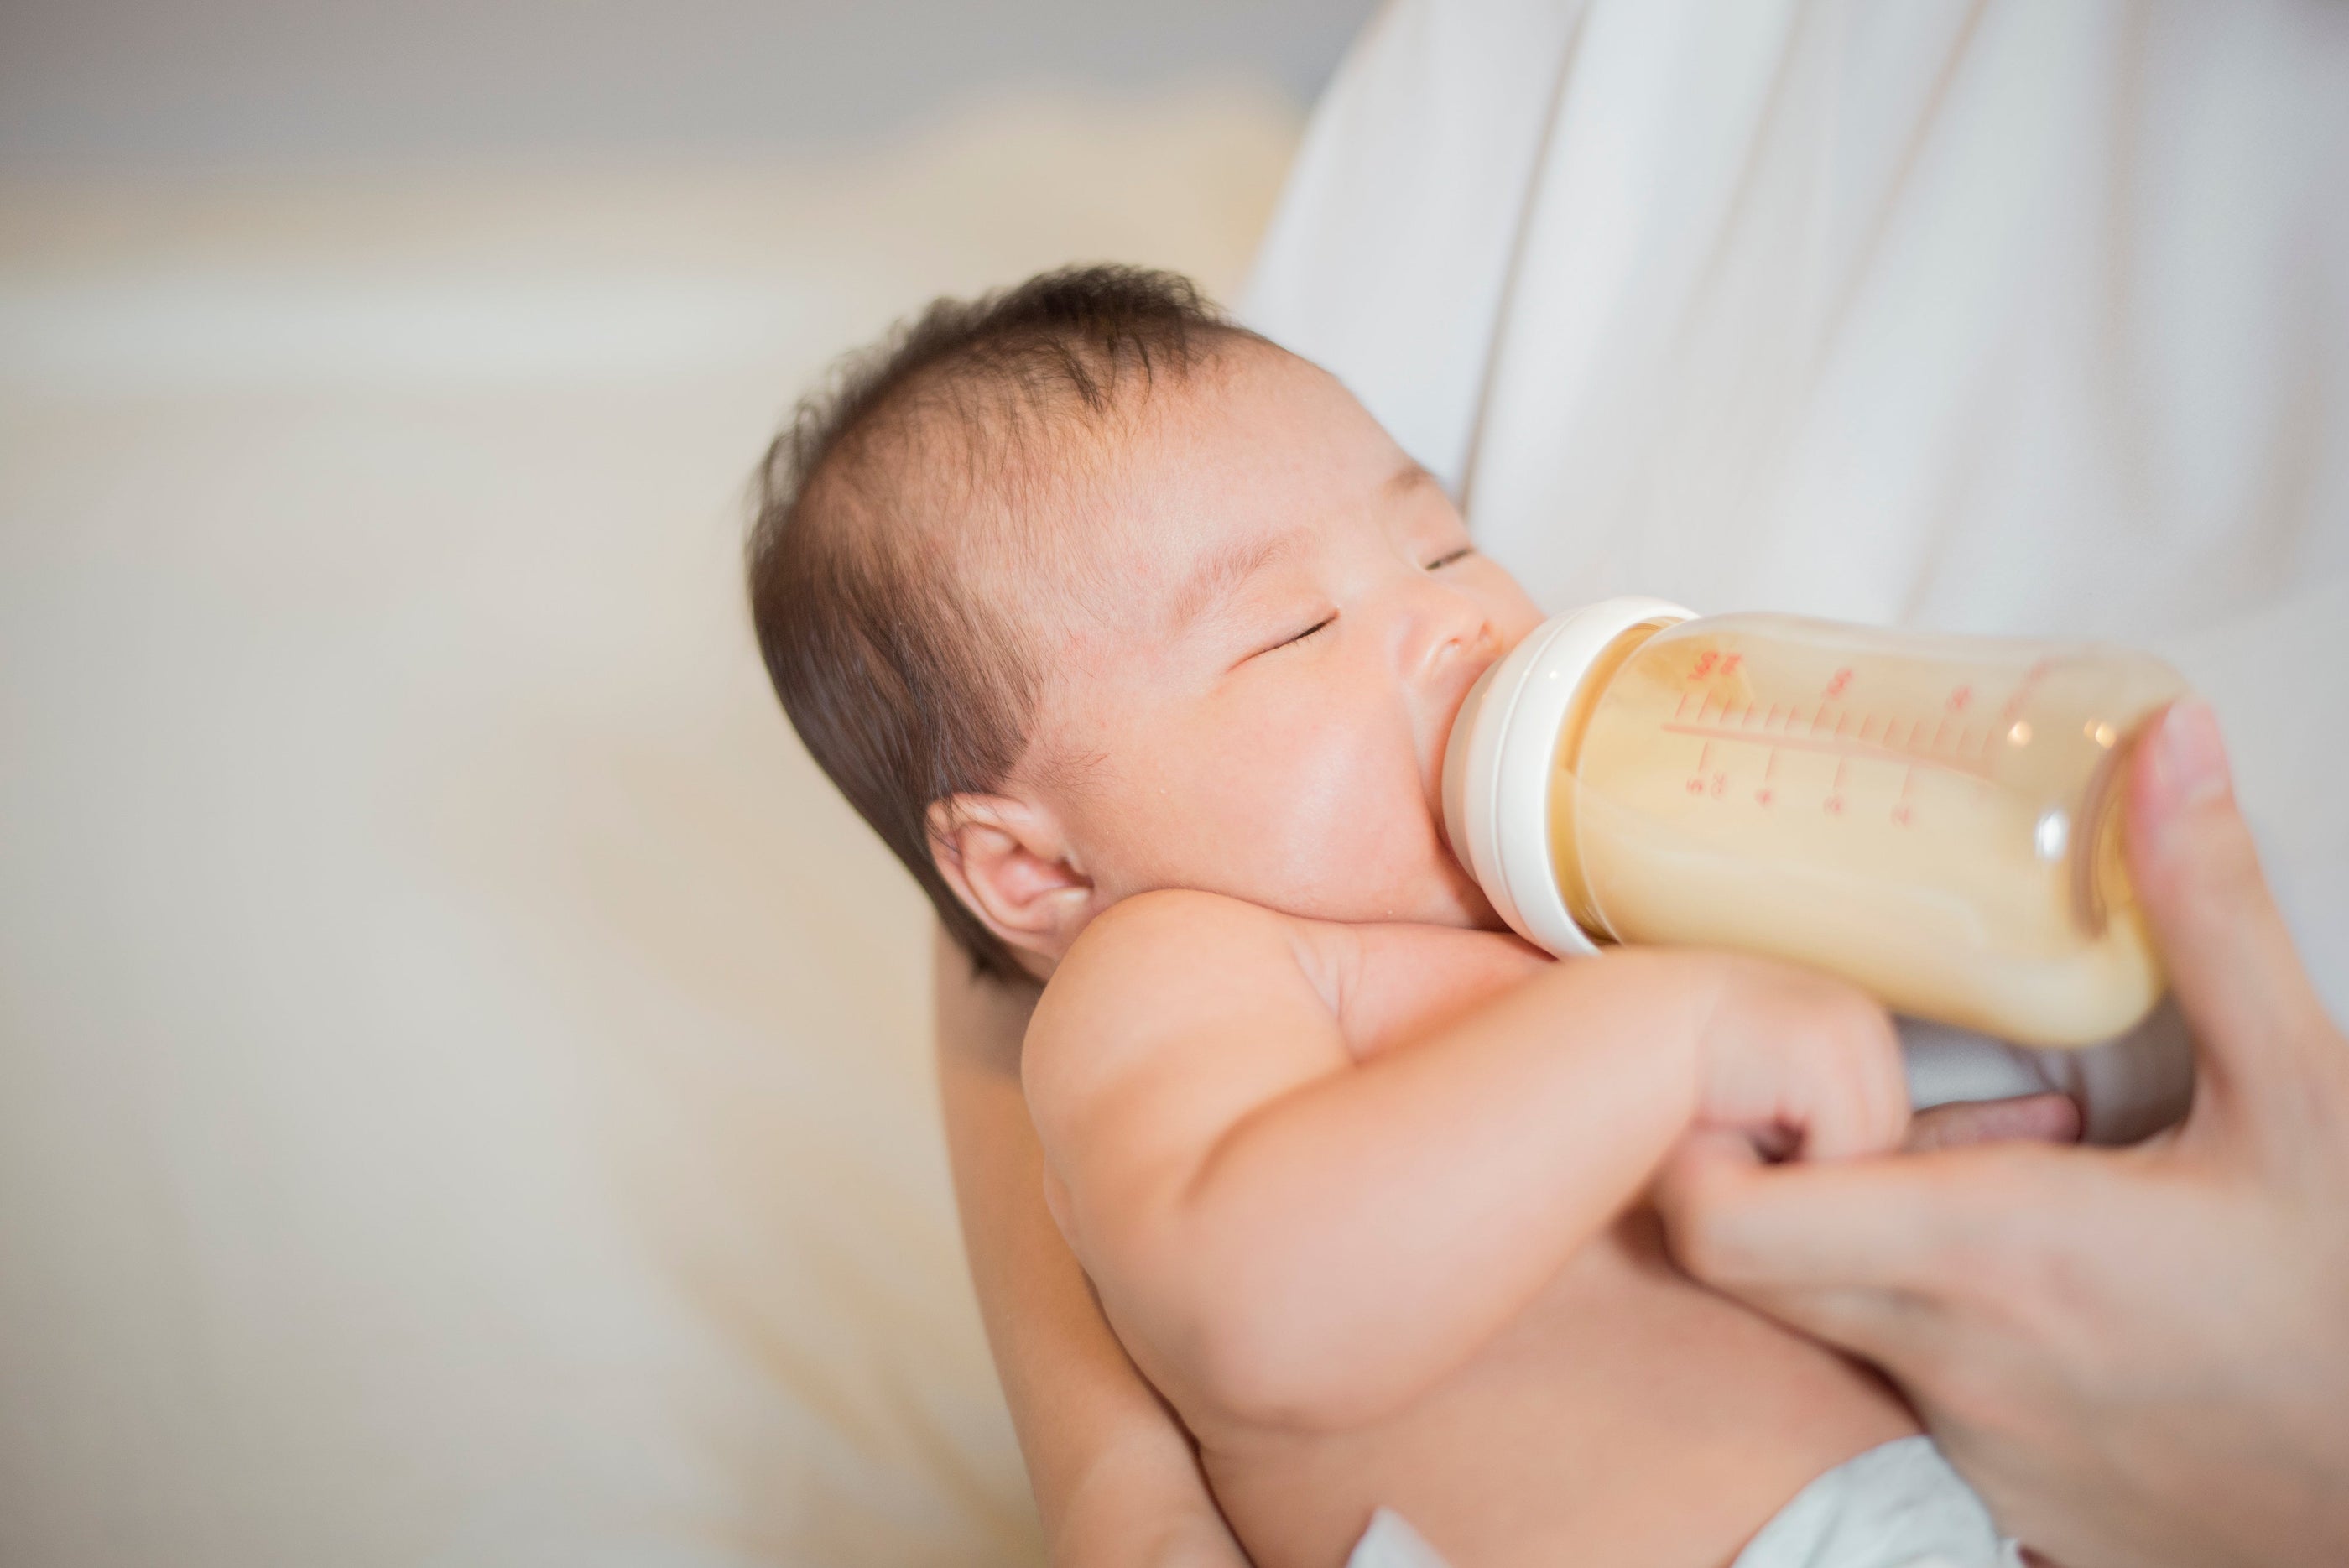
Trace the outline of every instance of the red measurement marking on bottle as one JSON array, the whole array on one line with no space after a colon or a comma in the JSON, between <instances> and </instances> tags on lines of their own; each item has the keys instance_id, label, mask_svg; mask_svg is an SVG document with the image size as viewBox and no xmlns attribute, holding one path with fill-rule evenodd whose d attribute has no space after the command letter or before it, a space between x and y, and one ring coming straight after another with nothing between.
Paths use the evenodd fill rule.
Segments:
<instances>
[{"instance_id":1,"label":"red measurement marking on bottle","mask_svg":"<svg viewBox=\"0 0 2349 1568\"><path fill-rule=\"evenodd\" d=\"M1906 826L1911 824L1913 815L1909 798L1915 781L1915 768L1905 770L1899 798L1891 811L1891 821L1898 826Z\"/></svg>"},{"instance_id":2,"label":"red measurement marking on bottle","mask_svg":"<svg viewBox=\"0 0 2349 1568\"><path fill-rule=\"evenodd\" d=\"M1962 712L1971 701L1972 693L1970 686L1961 685L1953 690L1948 701L1947 706L1951 712Z\"/></svg>"},{"instance_id":3,"label":"red measurement marking on bottle","mask_svg":"<svg viewBox=\"0 0 2349 1568\"><path fill-rule=\"evenodd\" d=\"M1770 737L1771 747L1816 753L1863 761L1900 762L1914 759L1917 764L1974 777L1982 777L1982 769L1958 757L1919 755L1916 748L1905 751L1897 745L1899 725L1888 724L1883 734L1871 745L1863 735L1846 742L1828 735L1782 732ZM1656 727L1663 732L1734 742L1757 743L1763 737L1725 721L1719 725L1705 725L1663 720Z\"/></svg>"},{"instance_id":4,"label":"red measurement marking on bottle","mask_svg":"<svg viewBox=\"0 0 2349 1568\"><path fill-rule=\"evenodd\" d=\"M1848 711L1839 711L1837 721L1833 733L1837 737L1841 737L1848 722Z\"/></svg>"},{"instance_id":5,"label":"red measurement marking on bottle","mask_svg":"<svg viewBox=\"0 0 2349 1568\"><path fill-rule=\"evenodd\" d=\"M2009 724L2019 716L2023 705L2052 666L2052 660L2043 658L2031 667L2002 709L2001 719L2002 725Z\"/></svg>"},{"instance_id":6,"label":"red measurement marking on bottle","mask_svg":"<svg viewBox=\"0 0 2349 1568\"><path fill-rule=\"evenodd\" d=\"M1705 772L1710 761L1711 742L1707 741L1702 748L1694 776L1689 779L1686 785L1687 792L1692 795L1702 796L1707 789Z\"/></svg>"},{"instance_id":7,"label":"red measurement marking on bottle","mask_svg":"<svg viewBox=\"0 0 2349 1568\"><path fill-rule=\"evenodd\" d=\"M1712 674L1719 661L1719 653L1713 651L1708 651L1700 656L1692 670L1692 679L1702 679Z\"/></svg>"},{"instance_id":8,"label":"red measurement marking on bottle","mask_svg":"<svg viewBox=\"0 0 2349 1568\"><path fill-rule=\"evenodd\" d=\"M1850 684L1854 672L1850 668L1842 668L1836 672L1825 689L1825 696L1830 700L1840 698Z\"/></svg>"},{"instance_id":9,"label":"red measurement marking on bottle","mask_svg":"<svg viewBox=\"0 0 2349 1568\"><path fill-rule=\"evenodd\" d=\"M1895 825L1904 826L1909 826L1912 821L1911 810L1906 804L1896 805L1891 811L1891 820Z\"/></svg>"},{"instance_id":10,"label":"red measurement marking on bottle","mask_svg":"<svg viewBox=\"0 0 2349 1568\"><path fill-rule=\"evenodd\" d=\"M1720 799L1725 793L1728 778L1726 772L1719 772L1713 774L1711 784L1710 793L1713 798Z\"/></svg>"},{"instance_id":11,"label":"red measurement marking on bottle","mask_svg":"<svg viewBox=\"0 0 2349 1568\"><path fill-rule=\"evenodd\" d=\"M1845 809L1845 804L1841 796L1830 795L1824 801L1824 808L1827 815L1839 816Z\"/></svg>"}]
</instances>

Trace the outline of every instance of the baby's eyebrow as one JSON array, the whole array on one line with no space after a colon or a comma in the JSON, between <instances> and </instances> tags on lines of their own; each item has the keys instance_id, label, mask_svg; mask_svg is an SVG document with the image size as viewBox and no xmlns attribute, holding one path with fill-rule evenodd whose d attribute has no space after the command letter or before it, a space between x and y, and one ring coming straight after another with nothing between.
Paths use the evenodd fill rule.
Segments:
<instances>
[{"instance_id":1,"label":"baby's eyebrow","mask_svg":"<svg viewBox=\"0 0 2349 1568\"><path fill-rule=\"evenodd\" d=\"M1211 552L1185 580L1170 600L1170 626L1178 630L1189 625L1247 578L1296 547L1302 535L1298 530L1280 535L1236 540Z\"/></svg>"}]
</instances>

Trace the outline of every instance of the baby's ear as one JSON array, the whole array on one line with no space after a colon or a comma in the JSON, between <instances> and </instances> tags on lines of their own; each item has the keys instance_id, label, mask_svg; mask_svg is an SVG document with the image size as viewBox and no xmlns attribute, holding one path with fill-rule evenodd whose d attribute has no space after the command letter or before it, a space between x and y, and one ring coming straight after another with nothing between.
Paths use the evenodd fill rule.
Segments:
<instances>
[{"instance_id":1,"label":"baby's ear","mask_svg":"<svg viewBox=\"0 0 2349 1568\"><path fill-rule=\"evenodd\" d=\"M1005 795L961 794L933 802L927 812L927 827L932 858L944 880L968 909L1010 948L1056 963L1098 909L1093 884L1075 863L1057 819L1045 808Z\"/></svg>"}]
</instances>

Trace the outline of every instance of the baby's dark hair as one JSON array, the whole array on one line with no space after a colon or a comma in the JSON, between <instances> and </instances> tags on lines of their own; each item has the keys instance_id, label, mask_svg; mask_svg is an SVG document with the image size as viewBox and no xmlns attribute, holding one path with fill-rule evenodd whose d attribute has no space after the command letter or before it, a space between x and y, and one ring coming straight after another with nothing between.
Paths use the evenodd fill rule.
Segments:
<instances>
[{"instance_id":1,"label":"baby's dark hair","mask_svg":"<svg viewBox=\"0 0 2349 1568\"><path fill-rule=\"evenodd\" d=\"M1163 272L1103 265L1061 269L974 300L940 299L879 345L841 363L825 387L805 398L762 462L745 554L750 608L765 667L792 725L825 773L912 873L978 971L1005 979L1021 972L1009 949L954 896L932 860L928 807L953 794L999 790L1025 751L1039 685L1026 626L966 591L955 545L986 514L1016 524L1042 499L1020 478L1023 458L1056 431L1102 427L1130 393L1161 375L1184 376L1219 348L1257 336L1231 323L1185 279Z\"/></svg>"}]
</instances>

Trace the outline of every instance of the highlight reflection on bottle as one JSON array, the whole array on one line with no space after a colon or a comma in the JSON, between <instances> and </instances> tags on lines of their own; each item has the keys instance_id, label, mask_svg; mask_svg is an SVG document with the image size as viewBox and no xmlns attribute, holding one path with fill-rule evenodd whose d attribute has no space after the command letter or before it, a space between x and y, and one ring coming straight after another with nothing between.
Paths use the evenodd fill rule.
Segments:
<instances>
[{"instance_id":1,"label":"highlight reflection on bottle","mask_svg":"<svg viewBox=\"0 0 2349 1568\"><path fill-rule=\"evenodd\" d=\"M1456 848L1514 926L1556 951L1605 940L1730 947L1842 974L1899 1010L2036 1044L2087 1044L2124 1033L2158 1002L2164 983L2120 860L2120 784L2127 749L2145 722L2186 689L2173 670L2149 656L2106 647L1920 636L1773 614L1699 618L1655 601L1613 601L1547 623L1481 683L1456 726L1446 770L1446 815Z\"/></svg>"}]
</instances>

